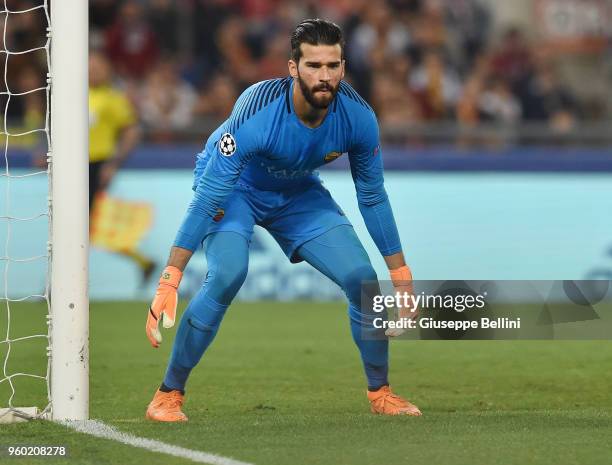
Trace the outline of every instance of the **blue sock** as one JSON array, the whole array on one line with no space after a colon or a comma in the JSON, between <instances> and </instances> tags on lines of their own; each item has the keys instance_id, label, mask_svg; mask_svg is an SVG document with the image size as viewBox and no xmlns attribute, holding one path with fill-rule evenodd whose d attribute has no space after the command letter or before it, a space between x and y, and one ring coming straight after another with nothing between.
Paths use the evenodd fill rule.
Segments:
<instances>
[{"instance_id":1,"label":"blue sock","mask_svg":"<svg viewBox=\"0 0 612 465\"><path fill-rule=\"evenodd\" d=\"M382 386L388 384L388 340L381 331L381 330L373 327L372 319L381 315L368 315L363 313L355 306L349 305L349 314L352 337L360 352L368 384L368 389L372 390L376 390Z\"/></svg>"},{"instance_id":2,"label":"blue sock","mask_svg":"<svg viewBox=\"0 0 612 465\"><path fill-rule=\"evenodd\" d=\"M203 287L191 301L180 321L172 353L163 383L166 387L183 391L189 374L199 361L203 354L215 337L228 305L219 304L206 295L205 289Z\"/></svg>"}]
</instances>

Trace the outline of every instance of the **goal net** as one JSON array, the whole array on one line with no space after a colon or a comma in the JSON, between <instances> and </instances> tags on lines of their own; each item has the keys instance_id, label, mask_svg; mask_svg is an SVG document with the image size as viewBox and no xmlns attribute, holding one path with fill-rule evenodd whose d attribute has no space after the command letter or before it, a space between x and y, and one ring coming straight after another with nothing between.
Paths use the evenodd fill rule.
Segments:
<instances>
[{"instance_id":1,"label":"goal net","mask_svg":"<svg viewBox=\"0 0 612 465\"><path fill-rule=\"evenodd\" d=\"M2 153L0 157L0 342L0 423L36 418L85 419L88 415L88 316L87 283L88 222L87 199L88 180L87 173L87 2L69 2L42 0L0 0L0 66L2 70L0 81L0 138Z\"/></svg>"}]
</instances>

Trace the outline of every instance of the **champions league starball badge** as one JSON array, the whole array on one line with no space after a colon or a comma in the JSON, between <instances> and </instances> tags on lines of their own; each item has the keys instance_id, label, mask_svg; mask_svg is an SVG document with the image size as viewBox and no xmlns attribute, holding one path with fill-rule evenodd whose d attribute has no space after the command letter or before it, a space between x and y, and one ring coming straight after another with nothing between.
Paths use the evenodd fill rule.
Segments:
<instances>
[{"instance_id":1,"label":"champions league starball badge","mask_svg":"<svg viewBox=\"0 0 612 465\"><path fill-rule=\"evenodd\" d=\"M229 133L224 133L219 141L219 150L222 155L228 157L232 156L235 152L237 147L236 142L233 136Z\"/></svg>"}]
</instances>

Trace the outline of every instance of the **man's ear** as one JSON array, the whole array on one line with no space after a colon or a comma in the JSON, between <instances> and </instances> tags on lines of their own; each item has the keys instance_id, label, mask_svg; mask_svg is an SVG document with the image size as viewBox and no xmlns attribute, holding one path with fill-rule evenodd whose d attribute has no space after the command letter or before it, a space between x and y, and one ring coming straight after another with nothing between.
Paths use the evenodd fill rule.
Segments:
<instances>
[{"instance_id":1,"label":"man's ear","mask_svg":"<svg viewBox=\"0 0 612 465\"><path fill-rule=\"evenodd\" d=\"M290 59L288 62L288 67L290 76L293 78L297 78L298 76L298 65L294 60Z\"/></svg>"},{"instance_id":2,"label":"man's ear","mask_svg":"<svg viewBox=\"0 0 612 465\"><path fill-rule=\"evenodd\" d=\"M342 69L341 72L341 79L344 79L345 75L345 61L346 60L342 59L341 64Z\"/></svg>"}]
</instances>

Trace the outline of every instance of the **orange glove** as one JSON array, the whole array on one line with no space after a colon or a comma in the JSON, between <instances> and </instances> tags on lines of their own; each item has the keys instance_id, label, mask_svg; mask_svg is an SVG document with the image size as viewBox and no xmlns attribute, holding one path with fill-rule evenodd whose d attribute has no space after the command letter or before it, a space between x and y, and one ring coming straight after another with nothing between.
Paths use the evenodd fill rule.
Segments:
<instances>
[{"instance_id":1,"label":"orange glove","mask_svg":"<svg viewBox=\"0 0 612 465\"><path fill-rule=\"evenodd\" d=\"M146 325L146 334L153 347L157 349L162 341L162 337L158 327L160 320L165 328L170 328L174 325L176 317L176 310L178 301L177 290L183 273L177 268L173 266L167 266L162 273L156 293L149 310Z\"/></svg>"},{"instance_id":2,"label":"orange glove","mask_svg":"<svg viewBox=\"0 0 612 465\"><path fill-rule=\"evenodd\" d=\"M414 295L413 277L410 269L408 265L405 265L401 267L390 271L390 275L392 283L396 292L399 292L402 296L405 292L410 295ZM419 312L417 307L413 309L404 307L399 309L398 314L398 318L410 318L416 321ZM399 328L390 328L385 331L385 335L394 337L402 334L407 330Z\"/></svg>"},{"instance_id":3,"label":"orange glove","mask_svg":"<svg viewBox=\"0 0 612 465\"><path fill-rule=\"evenodd\" d=\"M413 279L411 271L408 265L405 265L401 267L390 271L391 280L396 291L403 293L404 292L411 294L413 293Z\"/></svg>"}]
</instances>

